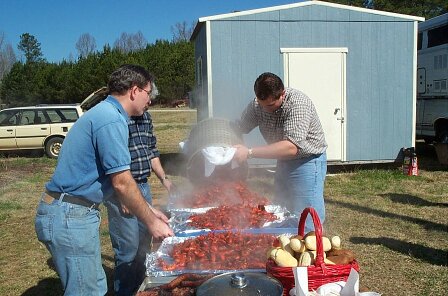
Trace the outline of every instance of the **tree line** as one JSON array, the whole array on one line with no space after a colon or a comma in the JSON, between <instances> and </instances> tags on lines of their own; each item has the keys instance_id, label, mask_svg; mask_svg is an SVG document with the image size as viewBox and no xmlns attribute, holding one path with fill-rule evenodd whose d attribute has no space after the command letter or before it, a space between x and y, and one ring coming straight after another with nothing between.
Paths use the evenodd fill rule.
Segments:
<instances>
[{"instance_id":1,"label":"tree line","mask_svg":"<svg viewBox=\"0 0 448 296\"><path fill-rule=\"evenodd\" d=\"M126 42L132 36L128 34L121 37L113 48L106 44L101 51L85 50L93 48L91 43L87 42L76 46L83 50L77 61L63 61L59 63L50 63L45 60L40 49L40 44L32 34L23 33L18 48L23 52L26 59L24 62L19 61L14 63L7 74L3 76L0 87L0 95L1 103L10 106L21 106L39 104L72 103L79 103L92 92L107 84L109 74L120 65L127 63L139 64L150 70L156 78L156 83L159 93L158 101L164 103L181 98L191 90L194 82L194 45L187 40L179 40L173 41L159 40L152 44L147 44L139 38L139 43ZM87 35L83 34L79 40L85 40Z\"/></svg>"},{"instance_id":2,"label":"tree line","mask_svg":"<svg viewBox=\"0 0 448 296\"><path fill-rule=\"evenodd\" d=\"M106 84L110 73L122 64L129 63L139 64L149 69L156 78L156 83L159 95L156 102L166 104L185 96L192 88L194 81L194 46L189 40L195 24L189 24L183 22L171 27L172 35L172 40L159 40L152 44L148 43L141 32L134 33L123 33L114 43L112 47L107 44L101 50L97 50L95 38L88 33L83 33L75 44L78 54L77 61L71 56L59 63L51 63L47 62L41 50L41 46L36 37L28 33L22 33L17 49L23 54L25 61L18 61L11 44L5 42L4 34L0 33L0 106L19 106L39 104L72 103L79 103L88 95Z\"/></svg>"}]
</instances>

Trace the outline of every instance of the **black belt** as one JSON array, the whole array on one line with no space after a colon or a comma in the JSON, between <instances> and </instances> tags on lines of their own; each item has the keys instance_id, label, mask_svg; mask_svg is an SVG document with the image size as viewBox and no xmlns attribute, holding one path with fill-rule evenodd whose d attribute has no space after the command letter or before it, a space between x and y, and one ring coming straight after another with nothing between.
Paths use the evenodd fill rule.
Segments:
<instances>
[{"instance_id":1,"label":"black belt","mask_svg":"<svg viewBox=\"0 0 448 296\"><path fill-rule=\"evenodd\" d=\"M136 183L140 184L145 183L147 183L148 179L146 178L140 180L136 180Z\"/></svg>"},{"instance_id":2,"label":"black belt","mask_svg":"<svg viewBox=\"0 0 448 296\"><path fill-rule=\"evenodd\" d=\"M67 194L64 194L62 201L73 204L78 205L84 206L90 208L97 209L98 211L99 207L99 204L88 200L82 197L75 196ZM47 191L45 193L54 199L59 200L62 193Z\"/></svg>"}]
</instances>

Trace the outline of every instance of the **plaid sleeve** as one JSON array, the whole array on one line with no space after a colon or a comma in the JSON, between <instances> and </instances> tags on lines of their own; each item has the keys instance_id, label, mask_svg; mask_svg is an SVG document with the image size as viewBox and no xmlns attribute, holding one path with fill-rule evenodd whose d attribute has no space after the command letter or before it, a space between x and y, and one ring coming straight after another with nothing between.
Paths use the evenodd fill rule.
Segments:
<instances>
[{"instance_id":1,"label":"plaid sleeve","mask_svg":"<svg viewBox=\"0 0 448 296\"><path fill-rule=\"evenodd\" d=\"M151 116L148 112L148 127L149 125L148 134L148 142L149 158L151 159L155 158L160 157L160 153L157 147L157 139L154 133L154 129Z\"/></svg>"},{"instance_id":2,"label":"plaid sleeve","mask_svg":"<svg viewBox=\"0 0 448 296\"><path fill-rule=\"evenodd\" d=\"M284 139L289 140L297 146L303 148L306 140L309 129L311 122L312 117L311 106L310 104L304 104L299 106L295 106L291 109L288 117L286 117L284 125Z\"/></svg>"},{"instance_id":3,"label":"plaid sleeve","mask_svg":"<svg viewBox=\"0 0 448 296\"><path fill-rule=\"evenodd\" d=\"M296 102L289 108L288 114L285 117L283 133L283 139L287 139L296 145L299 149L298 153L302 158L310 155L322 153L326 150L327 145L322 127L315 107L310 98L300 91L291 91L290 93L292 101Z\"/></svg>"},{"instance_id":4,"label":"plaid sleeve","mask_svg":"<svg viewBox=\"0 0 448 296\"><path fill-rule=\"evenodd\" d=\"M241 116L241 120L239 122L239 127L242 133L245 134L249 133L253 129L258 126L258 122L256 114L256 109L255 105L256 103L254 98L248 105L243 112Z\"/></svg>"}]
</instances>

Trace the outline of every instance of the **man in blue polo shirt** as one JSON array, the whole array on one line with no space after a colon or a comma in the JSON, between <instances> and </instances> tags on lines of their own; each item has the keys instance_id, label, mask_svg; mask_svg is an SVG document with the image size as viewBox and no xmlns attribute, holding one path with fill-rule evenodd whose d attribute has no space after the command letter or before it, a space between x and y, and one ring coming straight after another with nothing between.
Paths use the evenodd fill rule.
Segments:
<instances>
[{"instance_id":1,"label":"man in blue polo shirt","mask_svg":"<svg viewBox=\"0 0 448 296\"><path fill-rule=\"evenodd\" d=\"M103 295L107 293L107 281L102 267L99 232L100 218L98 206L106 197L115 191L117 197L124 206L144 223L155 239L162 239L174 234L167 224L168 218L157 210L148 206L130 172L131 159L128 147L129 132L127 122L130 116L139 116L143 114L149 101L153 76L142 67L134 65L124 65L111 74L108 84L110 96L80 117L70 130L64 142L54 174L47 184L38 206L35 222L35 227L38 239L45 244L51 255L64 289L64 295Z\"/></svg>"},{"instance_id":2,"label":"man in blue polo shirt","mask_svg":"<svg viewBox=\"0 0 448 296\"><path fill-rule=\"evenodd\" d=\"M114 288L115 296L124 296L133 295L143 281L145 277L146 268L145 264L146 254L151 252L151 243L152 239L146 227L133 216L128 213L127 209L122 207L121 203L112 195L103 203L106 207L109 227L109 233L114 253L115 264L114 277ZM139 187L143 196L148 203L152 205L152 194L149 179L152 171L155 174L162 184L169 192L173 185L166 175L160 160L160 153L157 147L157 141L154 131L152 118L150 112L144 112L143 116L132 116L128 122L129 132L129 149L131 156L131 165L130 170ZM157 95L157 87L152 83L152 91L150 101Z\"/></svg>"}]
</instances>

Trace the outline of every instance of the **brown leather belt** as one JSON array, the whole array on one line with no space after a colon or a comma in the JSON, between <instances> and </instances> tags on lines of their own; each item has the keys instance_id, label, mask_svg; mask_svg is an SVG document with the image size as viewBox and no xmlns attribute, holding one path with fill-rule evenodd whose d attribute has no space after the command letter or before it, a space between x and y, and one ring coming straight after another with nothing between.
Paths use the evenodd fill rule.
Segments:
<instances>
[{"instance_id":1,"label":"brown leather belt","mask_svg":"<svg viewBox=\"0 0 448 296\"><path fill-rule=\"evenodd\" d=\"M84 198L67 194L65 194L62 199L62 201L73 204L78 205L79 205L98 210L99 208L99 204L88 200ZM45 191L45 193L42 198L46 203L50 204L55 200L59 200L62 193L47 191Z\"/></svg>"}]
</instances>

